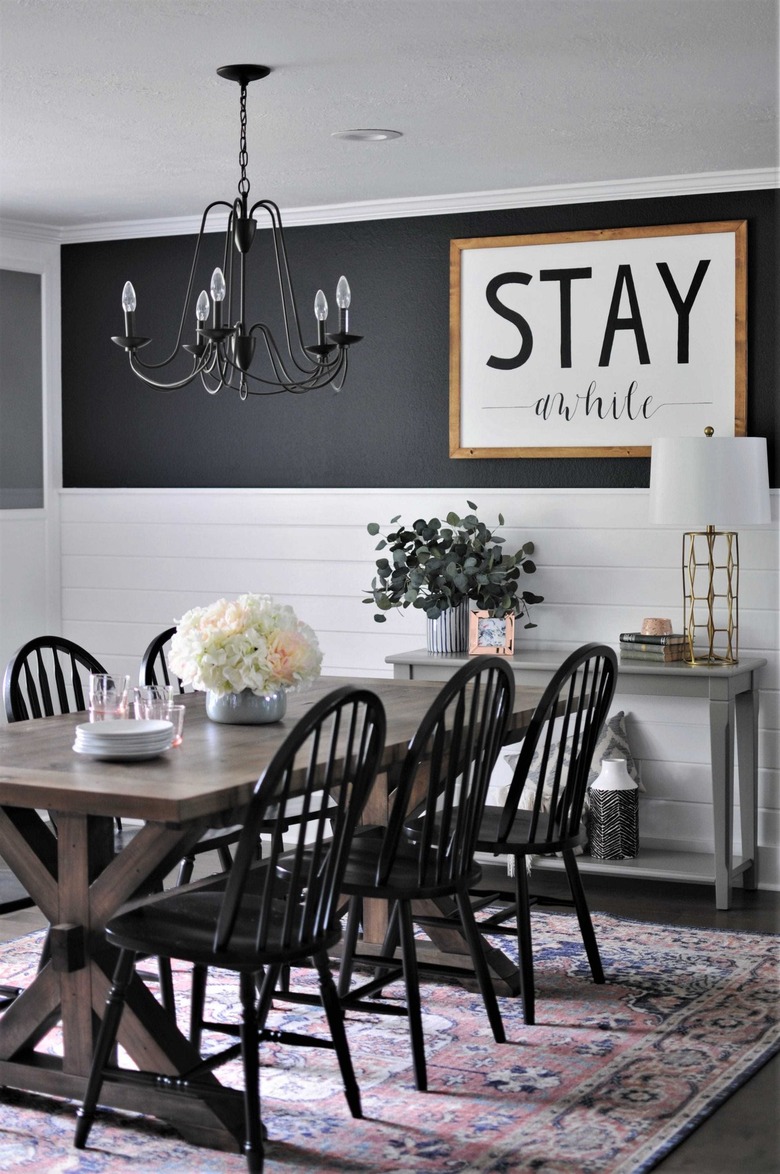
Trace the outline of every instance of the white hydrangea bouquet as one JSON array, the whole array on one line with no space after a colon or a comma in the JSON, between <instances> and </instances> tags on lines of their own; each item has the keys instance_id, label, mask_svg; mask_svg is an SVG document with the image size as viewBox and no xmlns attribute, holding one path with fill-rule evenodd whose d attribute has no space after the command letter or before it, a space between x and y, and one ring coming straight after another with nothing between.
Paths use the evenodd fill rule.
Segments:
<instances>
[{"instance_id":1,"label":"white hydrangea bouquet","mask_svg":"<svg viewBox=\"0 0 780 1174\"><path fill-rule=\"evenodd\" d=\"M298 619L291 606L278 604L268 595L244 594L236 600L221 599L206 608L193 608L183 616L171 641L168 662L173 672L193 688L219 695L241 692L246 689L259 696L295 687L315 679L320 675L322 656L314 630Z\"/></svg>"}]
</instances>

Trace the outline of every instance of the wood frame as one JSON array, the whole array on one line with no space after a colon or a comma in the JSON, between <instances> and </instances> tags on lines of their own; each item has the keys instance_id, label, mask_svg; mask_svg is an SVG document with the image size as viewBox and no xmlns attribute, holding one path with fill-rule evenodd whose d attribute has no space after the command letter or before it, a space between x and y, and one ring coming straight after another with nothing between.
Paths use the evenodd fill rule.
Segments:
<instances>
[{"instance_id":1,"label":"wood frame","mask_svg":"<svg viewBox=\"0 0 780 1174\"><path fill-rule=\"evenodd\" d=\"M747 222L743 220L512 236L457 239L450 242L450 399L449 432L451 458L650 457L649 416L654 416L655 435L698 435L711 422L719 435L746 435L747 419L746 292ZM635 322L642 333L641 300L634 287L630 263L614 267L620 256L614 242L623 242L628 260L639 255L655 262L654 283L648 301L652 325L657 323L654 350L668 356L676 343L675 359L667 360L667 374L660 366L654 373L649 349L633 361L645 384L624 373L630 363L629 346L616 377L630 380L607 390L603 402L605 415L627 408L629 418L647 408L648 415L636 424L644 434L639 442L592 443L595 420L565 425L571 433L571 443L515 444L509 438L502 444L481 443L468 433L477 408L525 409L513 431L523 430L540 441L545 421L539 421L543 403L558 403L558 415L579 410L581 422L586 413L601 416L601 390L594 394L595 407L588 398L598 376L602 378L611 358L612 341L617 338L616 352L623 344L627 323ZM553 354L552 335L559 346L560 368L573 368L561 377L569 381L569 408L565 407L564 392L549 383L549 375L523 371L524 386L518 373L532 355L534 326L518 310L496 305L501 287L499 275L524 285L521 297L560 298L559 322L544 316L540 334L548 330L548 349ZM584 282L560 277L562 273L576 272L570 268L573 250L555 248L562 246L586 247L587 267L576 270L578 276L597 276L610 265L615 278L606 328L603 301L599 304L601 318L591 306L597 299L583 295ZM573 363L572 330L583 329L571 320L574 307L581 317L591 315L600 333L585 333L588 339L604 338L598 368L592 357ZM492 364L482 358L489 342L480 326L496 323L516 345L519 331L522 342L518 354L510 358L489 353ZM712 400L675 402L669 389L668 370L674 360L692 389L705 386ZM700 239L713 234L734 237L733 312L730 297L725 304L717 279L727 271L730 285L730 241L709 242L705 249ZM689 365L688 350L689 325L708 333L706 339L694 332L692 350L702 355L703 366ZM486 286L463 271L468 268L488 274L492 262L500 271ZM494 395L502 380L506 395L516 397L507 403L488 403L481 400ZM516 250L516 254L488 254L474 266L475 250ZM605 433L628 430L626 422L618 425L602 418ZM733 317L733 406L731 400L731 321ZM717 308L718 321L702 318L708 306ZM630 318L620 315L620 301L629 298ZM665 258L671 254L678 258L679 278ZM705 257L715 256L707 284ZM668 402L652 394L652 378ZM510 257L511 268L530 271L500 273ZM477 347L481 349L478 368L470 356ZM729 362L725 370L717 364L726 351ZM639 385L638 398L632 404L630 388ZM677 409L677 424L671 412L660 412L662 407ZM503 425L510 413L495 412ZM696 295L706 286L706 292L696 307ZM568 351L564 353L564 330L568 331ZM686 265L699 257L695 271ZM535 246L534 253L522 253L530 246ZM511 362L514 367L494 373ZM474 316L474 306L478 307L479 323ZM480 433L487 428L482 416ZM536 280L535 270L546 275ZM636 324L631 329L636 339L638 333ZM544 346L536 345L539 356ZM693 316L700 309L698 322Z\"/></svg>"},{"instance_id":2,"label":"wood frame","mask_svg":"<svg viewBox=\"0 0 780 1174\"><path fill-rule=\"evenodd\" d=\"M483 655L488 654L513 655L514 649L515 615L510 614L496 618L490 612L486 611L470 611L469 616L469 642L468 651L470 655Z\"/></svg>"}]
</instances>

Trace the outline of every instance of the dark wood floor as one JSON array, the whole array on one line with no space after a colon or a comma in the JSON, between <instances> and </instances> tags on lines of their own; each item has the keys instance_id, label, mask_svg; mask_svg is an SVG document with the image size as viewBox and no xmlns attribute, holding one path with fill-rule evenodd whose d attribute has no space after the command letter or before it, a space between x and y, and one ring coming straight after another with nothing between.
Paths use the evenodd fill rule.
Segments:
<instances>
[{"instance_id":1,"label":"dark wood floor","mask_svg":"<svg viewBox=\"0 0 780 1174\"><path fill-rule=\"evenodd\" d=\"M663 1174L776 1174L780 1171L780 1055L767 1064L689 1137L653 1170ZM727 911L715 910L713 887L705 886L587 876L584 881L591 910L651 922L780 934L780 893L734 891L733 908ZM538 873L533 886L535 891L566 895L566 881L558 874Z\"/></svg>"},{"instance_id":2,"label":"dark wood floor","mask_svg":"<svg viewBox=\"0 0 780 1174\"><path fill-rule=\"evenodd\" d=\"M777 1174L780 1170L780 1055L765 1066L655 1169L663 1174ZM725 912L714 909L714 890L710 887L637 880L617 880L590 875L584 879L591 909L650 922L773 933L780 933L780 893L735 891L733 908ZM0 917L0 942L34 930L45 924L37 910L28 910ZM553 894L565 892L565 880L556 874L539 874L535 887Z\"/></svg>"}]
</instances>

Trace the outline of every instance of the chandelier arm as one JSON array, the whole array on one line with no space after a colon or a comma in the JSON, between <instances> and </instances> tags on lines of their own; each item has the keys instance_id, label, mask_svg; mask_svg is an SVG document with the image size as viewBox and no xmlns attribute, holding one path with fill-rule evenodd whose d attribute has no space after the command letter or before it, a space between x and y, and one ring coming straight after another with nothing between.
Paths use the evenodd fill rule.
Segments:
<instances>
[{"instance_id":1,"label":"chandelier arm","mask_svg":"<svg viewBox=\"0 0 780 1174\"><path fill-rule=\"evenodd\" d=\"M228 323L233 324L233 287L234 251L232 247L235 217L235 204L230 206L231 210L228 219L224 240L222 269L226 279L227 295L227 304L226 319Z\"/></svg>"},{"instance_id":2,"label":"chandelier arm","mask_svg":"<svg viewBox=\"0 0 780 1174\"><path fill-rule=\"evenodd\" d=\"M262 335L272 365L277 374L281 373L285 381L295 384L300 384L302 380L289 372L279 347L270 328L262 322L257 322L251 327L250 334L258 333ZM316 379L335 365L333 360L329 361L324 356L318 356L316 362L311 359L307 368L295 362L294 357L290 356L291 361L296 369L303 376L305 380Z\"/></svg>"},{"instance_id":3,"label":"chandelier arm","mask_svg":"<svg viewBox=\"0 0 780 1174\"><path fill-rule=\"evenodd\" d=\"M292 378L285 368L270 330L261 322L252 327L262 335L271 367L275 377L272 381L249 371L244 372L234 369L239 376L257 383L262 383L272 387L280 385L281 390L297 394L326 387L341 370L344 362L338 361L325 367L320 364L305 381ZM225 363L234 366L228 356ZM259 391L253 394L267 394ZM234 386L231 377L230 386Z\"/></svg>"},{"instance_id":4,"label":"chandelier arm","mask_svg":"<svg viewBox=\"0 0 780 1174\"><path fill-rule=\"evenodd\" d=\"M148 385L163 391L174 391L186 386L192 382L204 369L202 365L196 364L192 372L186 377L174 382L168 383L164 383L153 379L140 369L135 355L130 351L129 358L130 366L136 376Z\"/></svg>"},{"instance_id":5,"label":"chandelier arm","mask_svg":"<svg viewBox=\"0 0 780 1174\"><path fill-rule=\"evenodd\" d=\"M349 353L347 348L343 348L342 352L343 356L343 373L340 384L335 382L335 376L331 381L334 389L337 393L341 391L346 381L348 371Z\"/></svg>"},{"instance_id":6,"label":"chandelier arm","mask_svg":"<svg viewBox=\"0 0 780 1174\"><path fill-rule=\"evenodd\" d=\"M220 200L210 203L203 212L200 229L198 233L186 291L183 301L180 320L174 348L167 357L154 363L148 362L141 364L148 370L156 370L167 366L179 353L181 349L187 308L192 292L199 254L208 215L212 209L218 206L233 207L225 201ZM145 380L149 385L174 388L184 384L159 385L153 384L151 380ZM193 379L197 372L193 372Z\"/></svg>"},{"instance_id":7,"label":"chandelier arm","mask_svg":"<svg viewBox=\"0 0 780 1174\"><path fill-rule=\"evenodd\" d=\"M259 208L263 208L268 214L270 219L285 333L289 357L299 371L306 372L308 368L301 366L296 358L291 340L290 321L291 310L298 346L302 355L308 360L308 357L302 335L293 284L291 276L280 209L272 200L264 199L255 203L252 208L252 214Z\"/></svg>"},{"instance_id":8,"label":"chandelier arm","mask_svg":"<svg viewBox=\"0 0 780 1174\"><path fill-rule=\"evenodd\" d=\"M312 390L326 386L340 369L338 362L328 364L321 362L312 370L302 372L307 377L302 380L293 377L287 370L272 333L269 328L262 323L257 323L252 328L253 332L258 331L262 336L277 382L283 382L289 390ZM269 382L257 376L251 376L261 382Z\"/></svg>"},{"instance_id":9,"label":"chandelier arm","mask_svg":"<svg viewBox=\"0 0 780 1174\"><path fill-rule=\"evenodd\" d=\"M216 395L224 385L221 379L213 387L209 385L206 376L211 374L211 369L201 371L200 376L202 385L209 395Z\"/></svg>"}]
</instances>

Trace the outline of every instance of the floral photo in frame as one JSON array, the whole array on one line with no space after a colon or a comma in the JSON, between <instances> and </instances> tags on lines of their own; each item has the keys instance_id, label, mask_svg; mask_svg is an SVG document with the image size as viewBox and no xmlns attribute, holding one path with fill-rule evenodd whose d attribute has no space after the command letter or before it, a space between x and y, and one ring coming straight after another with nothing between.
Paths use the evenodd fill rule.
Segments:
<instances>
[{"instance_id":1,"label":"floral photo in frame","mask_svg":"<svg viewBox=\"0 0 780 1174\"><path fill-rule=\"evenodd\" d=\"M514 651L515 616L511 614L496 618L488 611L472 611L469 615L469 655L495 654L512 655Z\"/></svg>"}]
</instances>

